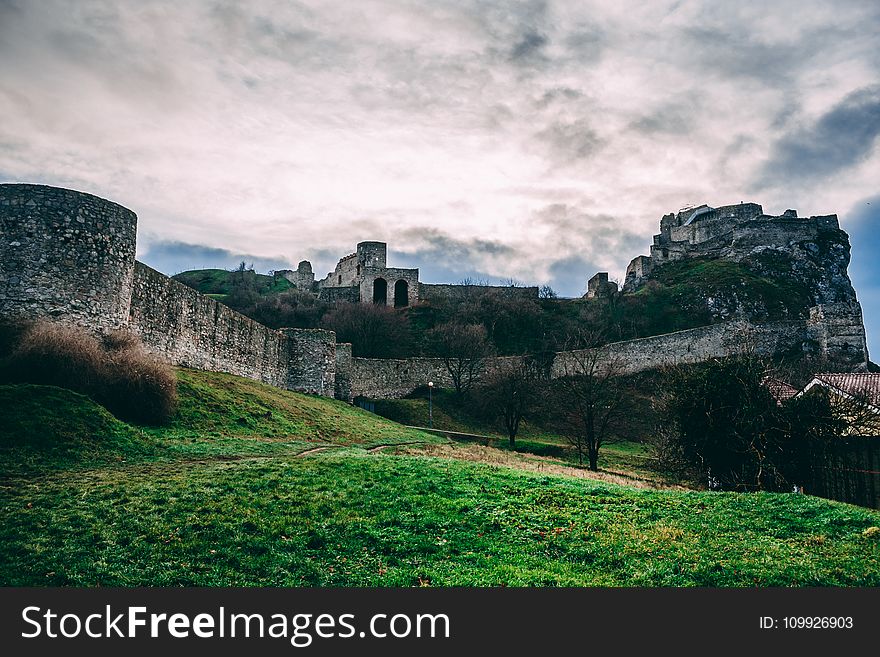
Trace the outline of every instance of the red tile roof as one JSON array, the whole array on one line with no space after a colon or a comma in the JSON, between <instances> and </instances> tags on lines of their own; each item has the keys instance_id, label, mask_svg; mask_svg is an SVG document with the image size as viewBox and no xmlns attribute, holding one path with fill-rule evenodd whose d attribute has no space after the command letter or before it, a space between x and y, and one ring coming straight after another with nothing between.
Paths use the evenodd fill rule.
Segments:
<instances>
[{"instance_id":1,"label":"red tile roof","mask_svg":"<svg viewBox=\"0 0 880 657\"><path fill-rule=\"evenodd\" d=\"M807 387L816 382L823 384L835 390L854 396L863 396L873 406L880 407L880 373L817 373Z\"/></svg>"},{"instance_id":2,"label":"red tile roof","mask_svg":"<svg viewBox=\"0 0 880 657\"><path fill-rule=\"evenodd\" d=\"M781 404L794 396L798 393L798 389L781 380L769 377L765 377L762 384L768 388L772 396L778 404Z\"/></svg>"}]
</instances>

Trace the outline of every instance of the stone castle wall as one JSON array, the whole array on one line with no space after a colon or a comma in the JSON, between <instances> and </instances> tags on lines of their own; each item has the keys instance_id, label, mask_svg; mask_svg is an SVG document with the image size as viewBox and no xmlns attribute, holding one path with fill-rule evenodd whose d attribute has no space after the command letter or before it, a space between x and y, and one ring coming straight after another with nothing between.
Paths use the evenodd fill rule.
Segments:
<instances>
[{"instance_id":1,"label":"stone castle wall","mask_svg":"<svg viewBox=\"0 0 880 657\"><path fill-rule=\"evenodd\" d=\"M131 296L136 234L136 215L122 206L91 195L47 186L23 184L1 184L0 189L0 316L26 318L71 318L81 324L99 329L117 328L127 321Z\"/></svg>"},{"instance_id":2,"label":"stone castle wall","mask_svg":"<svg viewBox=\"0 0 880 657\"><path fill-rule=\"evenodd\" d=\"M360 299L360 290L358 286L340 287L330 287L328 286L319 288L318 298L323 301L334 303L343 302L357 303Z\"/></svg>"},{"instance_id":3,"label":"stone castle wall","mask_svg":"<svg viewBox=\"0 0 880 657\"><path fill-rule=\"evenodd\" d=\"M287 280L300 291L309 292L313 290L315 282L315 277L311 265L308 261L301 261L296 270L277 270L273 273L276 279L280 277Z\"/></svg>"},{"instance_id":4,"label":"stone castle wall","mask_svg":"<svg viewBox=\"0 0 880 657\"><path fill-rule=\"evenodd\" d=\"M459 301L485 294L502 296L502 298L526 300L538 298L538 286L525 287L448 284L431 284L419 283L419 299L436 302L450 300Z\"/></svg>"},{"instance_id":5,"label":"stone castle wall","mask_svg":"<svg viewBox=\"0 0 880 657\"><path fill-rule=\"evenodd\" d=\"M0 185L0 313L3 317L28 319L49 318L99 331L125 327L139 334L147 347L178 365L237 374L283 388L346 399L357 397L391 398L404 396L433 380L441 388L453 384L441 358L382 360L351 357L351 346L336 344L334 332L312 329L270 329L134 260L137 216L119 205L87 194L39 185ZM694 363L735 353L750 344L760 353L777 354L784 351L817 349L826 354L850 358L854 367L862 366L867 353L860 308L854 297L850 303L827 303L813 307L809 320L759 325L732 322L607 345L602 356L619 364L622 372L632 373L673 363ZM788 216L767 221L762 217L737 227L737 239L749 243L768 231L780 230L779 238L837 229L836 216L800 220ZM420 297L438 300L494 293L520 299L537 299L538 288L416 284ZM578 353L556 353L550 375L562 377L578 365ZM512 358L486 360L483 371L489 371ZM337 289L357 296L358 287ZM388 290L393 301L393 283Z\"/></svg>"},{"instance_id":6,"label":"stone castle wall","mask_svg":"<svg viewBox=\"0 0 880 657\"><path fill-rule=\"evenodd\" d=\"M677 364L691 364L728 356L750 349L760 355L772 355L792 350L803 351L805 343L813 339L807 323L802 321L782 322L760 325L737 321L685 330L667 334L613 343L599 349L598 366L613 366L617 374L630 374ZM452 382L442 360L437 358L383 359L355 358L351 359L351 397L380 398L402 398L431 381L440 387L452 387ZM550 370L550 378L557 378L582 373L583 364L589 360L585 351L556 352ZM481 375L503 366L519 357L487 358L480 371Z\"/></svg>"},{"instance_id":7,"label":"stone castle wall","mask_svg":"<svg viewBox=\"0 0 880 657\"><path fill-rule=\"evenodd\" d=\"M733 229L731 247L735 249L746 249L770 245L781 246L787 246L795 242L814 240L819 236L820 227L824 228L827 224L827 218L823 217L797 218L777 217L769 218L761 217L738 225Z\"/></svg>"},{"instance_id":8,"label":"stone castle wall","mask_svg":"<svg viewBox=\"0 0 880 657\"><path fill-rule=\"evenodd\" d=\"M145 345L174 364L191 368L231 373L290 390L333 397L335 392L335 334L331 331L316 329L291 329L273 330L136 261L129 328L140 336Z\"/></svg>"},{"instance_id":9,"label":"stone castle wall","mask_svg":"<svg viewBox=\"0 0 880 657\"><path fill-rule=\"evenodd\" d=\"M729 233L736 224L753 219L763 213L762 207L758 204L750 203L744 203L735 205L710 208L706 206L685 212L680 212L669 227L666 237L673 242L686 242L693 244L707 241ZM692 215L694 219L687 223ZM661 236L664 234L661 228Z\"/></svg>"},{"instance_id":10,"label":"stone castle wall","mask_svg":"<svg viewBox=\"0 0 880 657\"><path fill-rule=\"evenodd\" d=\"M453 386L452 380L441 359L435 358L383 359L356 358L351 358L351 398L362 397L378 399L390 399L404 397L416 389L427 385L432 380L438 387L449 388Z\"/></svg>"},{"instance_id":11,"label":"stone castle wall","mask_svg":"<svg viewBox=\"0 0 880 657\"><path fill-rule=\"evenodd\" d=\"M349 343L337 343L335 346L335 397L338 399L351 402L354 397L352 393L352 345Z\"/></svg>"},{"instance_id":12,"label":"stone castle wall","mask_svg":"<svg viewBox=\"0 0 880 657\"><path fill-rule=\"evenodd\" d=\"M861 368L868 352L864 326L860 304L856 303L839 303L821 304L810 308L810 317L807 323L809 333L822 353L832 355L838 363L856 368Z\"/></svg>"},{"instance_id":13,"label":"stone castle wall","mask_svg":"<svg viewBox=\"0 0 880 657\"><path fill-rule=\"evenodd\" d=\"M419 300L419 292L418 269L386 268L366 268L363 273L362 280L359 287L360 301L372 301L374 297L374 289L377 279L383 279L386 283L386 306L404 306L416 304ZM406 289L406 296L400 300L404 303L396 303L396 287L399 281L404 281Z\"/></svg>"},{"instance_id":14,"label":"stone castle wall","mask_svg":"<svg viewBox=\"0 0 880 657\"><path fill-rule=\"evenodd\" d=\"M286 365L287 381L285 387L291 390L324 396L334 397L336 388L335 383L336 341L335 332L321 329L303 329L285 328L280 331L288 340L288 351L289 355Z\"/></svg>"},{"instance_id":15,"label":"stone castle wall","mask_svg":"<svg viewBox=\"0 0 880 657\"><path fill-rule=\"evenodd\" d=\"M329 273L327 277L319 282L319 286L331 288L338 287L349 287L354 286L361 272L361 265L358 260L357 253L353 253L346 256L339 260L333 272Z\"/></svg>"},{"instance_id":16,"label":"stone castle wall","mask_svg":"<svg viewBox=\"0 0 880 657\"><path fill-rule=\"evenodd\" d=\"M800 321L753 324L746 322L735 321L684 330L662 335L612 343L598 349L601 359L597 362L609 364L618 374L629 374L674 365L692 364L733 355L750 349L760 355L771 355L793 350L802 350L804 342L810 339L805 322ZM585 362L596 361L586 358L586 351L557 352L551 370L551 379L580 373L581 368Z\"/></svg>"},{"instance_id":17,"label":"stone castle wall","mask_svg":"<svg viewBox=\"0 0 880 657\"><path fill-rule=\"evenodd\" d=\"M288 387L288 362L291 356L290 343L285 335L261 325L188 287L138 262L136 263L129 326L151 350L165 356L171 363L197 369L226 372L247 377L280 387Z\"/></svg>"},{"instance_id":18,"label":"stone castle wall","mask_svg":"<svg viewBox=\"0 0 880 657\"><path fill-rule=\"evenodd\" d=\"M126 328L138 334L147 348L177 365L234 374L293 390L333 396L335 389L335 334L330 331L302 329L272 330L134 260L137 216L126 208L91 195L64 189L36 185L0 184L0 317L27 320L45 318L97 332Z\"/></svg>"},{"instance_id":19,"label":"stone castle wall","mask_svg":"<svg viewBox=\"0 0 880 657\"><path fill-rule=\"evenodd\" d=\"M363 267L372 268L383 268L387 267L387 246L385 242L371 241L365 241L357 244L356 250L357 260Z\"/></svg>"}]
</instances>

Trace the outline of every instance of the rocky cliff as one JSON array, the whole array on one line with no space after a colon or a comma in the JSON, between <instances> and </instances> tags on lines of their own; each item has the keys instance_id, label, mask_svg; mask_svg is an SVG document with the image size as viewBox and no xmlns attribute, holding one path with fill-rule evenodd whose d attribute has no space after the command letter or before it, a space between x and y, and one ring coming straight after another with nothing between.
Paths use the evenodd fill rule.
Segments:
<instances>
[{"instance_id":1,"label":"rocky cliff","mask_svg":"<svg viewBox=\"0 0 880 657\"><path fill-rule=\"evenodd\" d=\"M661 233L655 236L650 256L639 256L628 266L625 290L635 292L649 285L680 285L684 282L694 288L686 297L682 310L705 315L710 323L740 318L752 322L788 320L806 320L810 329L803 348L827 359L841 368L858 369L866 367L868 357L861 308L847 271L850 260L850 246L848 234L840 229L837 215L801 217L792 209L777 217L764 214L760 205L751 203L715 208L703 205L661 218Z\"/></svg>"}]
</instances>

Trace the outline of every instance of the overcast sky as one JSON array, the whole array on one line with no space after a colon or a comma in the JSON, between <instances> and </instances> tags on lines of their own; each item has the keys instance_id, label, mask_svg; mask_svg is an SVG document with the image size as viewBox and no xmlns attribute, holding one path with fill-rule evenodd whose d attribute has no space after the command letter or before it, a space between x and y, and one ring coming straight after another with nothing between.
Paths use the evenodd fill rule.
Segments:
<instances>
[{"instance_id":1,"label":"overcast sky","mask_svg":"<svg viewBox=\"0 0 880 657\"><path fill-rule=\"evenodd\" d=\"M878 204L880 109L880 2L868 1L716 2L360 0L222 2L0 0L0 180L58 184L110 198L138 212L138 257L167 273L203 266L231 267L243 256L263 270L310 260L321 277L360 240L387 240L392 265L420 267L427 282L455 282L466 276L550 284L565 296L581 295L588 277L600 269L620 278L630 258L646 252L661 215L688 204L756 201L773 215L794 207L803 215L837 213L854 242L853 276L873 333L880 330L880 286L876 272Z\"/></svg>"}]
</instances>

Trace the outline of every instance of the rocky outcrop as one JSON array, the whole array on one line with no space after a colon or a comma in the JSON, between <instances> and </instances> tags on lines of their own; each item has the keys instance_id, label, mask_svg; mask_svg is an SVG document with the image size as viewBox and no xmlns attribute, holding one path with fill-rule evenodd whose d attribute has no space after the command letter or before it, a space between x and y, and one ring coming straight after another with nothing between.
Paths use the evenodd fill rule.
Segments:
<instances>
[{"instance_id":1,"label":"rocky outcrop","mask_svg":"<svg viewBox=\"0 0 880 657\"><path fill-rule=\"evenodd\" d=\"M766 215L759 204L744 203L716 208L705 205L664 216L660 223L661 233L655 235L650 256L636 257L628 266L624 290L633 292L652 281L672 282L669 273L683 270L670 264L697 260L735 263L741 266L742 279L702 290L701 298L712 322L740 319L748 321L785 320L807 320L819 354L845 368L864 369L868 356L861 308L847 271L850 260L849 236L840 228L837 215L799 217L794 209L777 216ZM774 294L762 294L762 287Z\"/></svg>"}]
</instances>

